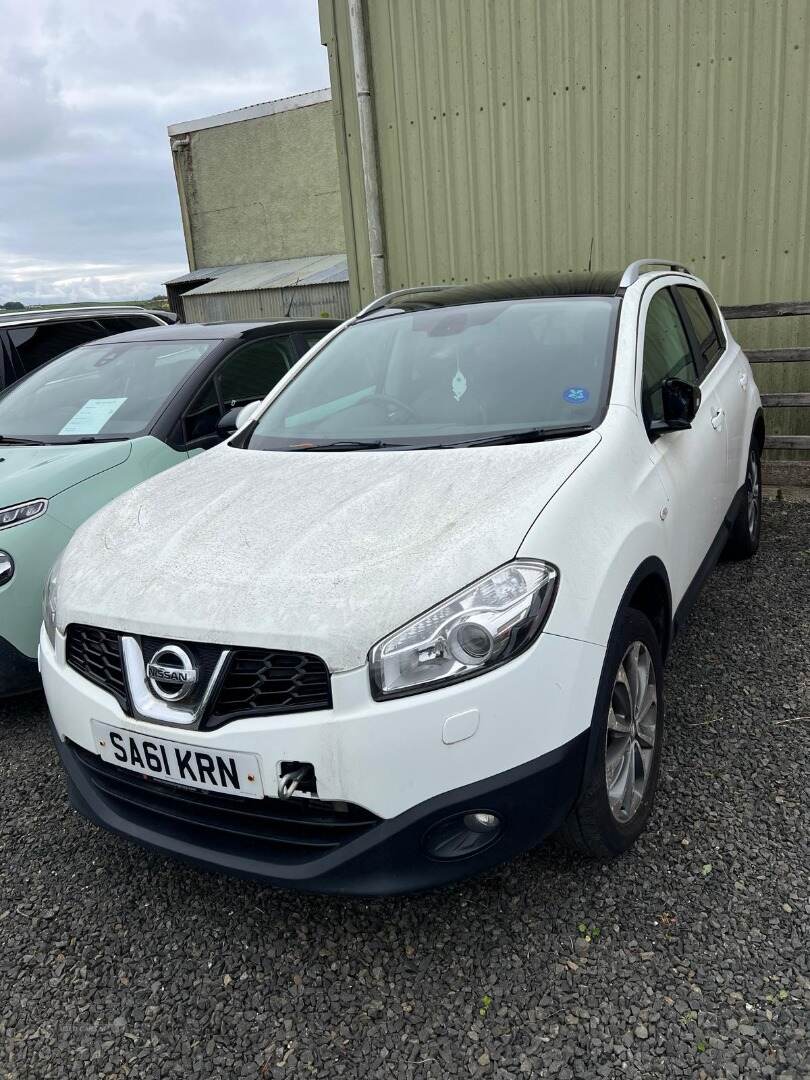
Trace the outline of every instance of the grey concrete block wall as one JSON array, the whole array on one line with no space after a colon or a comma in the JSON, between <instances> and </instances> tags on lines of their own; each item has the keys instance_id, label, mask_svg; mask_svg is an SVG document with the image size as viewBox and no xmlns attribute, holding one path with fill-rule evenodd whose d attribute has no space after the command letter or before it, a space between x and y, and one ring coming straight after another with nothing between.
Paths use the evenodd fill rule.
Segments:
<instances>
[{"instance_id":1,"label":"grey concrete block wall","mask_svg":"<svg viewBox=\"0 0 810 1080\"><path fill-rule=\"evenodd\" d=\"M332 105L326 101L170 136L191 269L345 251Z\"/></svg>"}]
</instances>

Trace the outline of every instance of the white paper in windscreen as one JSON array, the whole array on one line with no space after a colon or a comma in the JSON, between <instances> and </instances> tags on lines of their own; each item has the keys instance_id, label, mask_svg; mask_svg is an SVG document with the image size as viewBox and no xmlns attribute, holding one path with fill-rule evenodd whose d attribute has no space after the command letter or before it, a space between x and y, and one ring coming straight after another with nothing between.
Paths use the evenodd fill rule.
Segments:
<instances>
[{"instance_id":1,"label":"white paper in windscreen","mask_svg":"<svg viewBox=\"0 0 810 1080\"><path fill-rule=\"evenodd\" d=\"M90 435L97 434L112 416L126 401L126 396L121 398L91 399L86 402L63 427L59 433L61 435Z\"/></svg>"}]
</instances>

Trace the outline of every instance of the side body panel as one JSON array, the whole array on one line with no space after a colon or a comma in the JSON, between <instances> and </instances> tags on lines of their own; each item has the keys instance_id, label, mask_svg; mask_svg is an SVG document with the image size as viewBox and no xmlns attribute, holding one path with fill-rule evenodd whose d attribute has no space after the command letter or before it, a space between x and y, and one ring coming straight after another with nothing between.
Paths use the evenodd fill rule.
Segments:
<instances>
[{"instance_id":1,"label":"side body panel","mask_svg":"<svg viewBox=\"0 0 810 1080\"><path fill-rule=\"evenodd\" d=\"M518 554L547 560L561 568L559 591L544 632L579 639L606 647L613 621L626 586L641 563L654 555L670 568L671 556L665 525L667 498L650 451L650 446L638 416L625 406L612 404L600 430L603 440L596 452L585 459L542 512L526 536Z\"/></svg>"}]
</instances>

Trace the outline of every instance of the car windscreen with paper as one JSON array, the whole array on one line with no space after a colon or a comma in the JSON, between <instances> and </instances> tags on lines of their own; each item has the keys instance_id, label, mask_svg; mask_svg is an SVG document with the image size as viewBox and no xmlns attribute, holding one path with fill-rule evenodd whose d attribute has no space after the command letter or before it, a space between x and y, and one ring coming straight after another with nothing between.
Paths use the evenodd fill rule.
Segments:
<instances>
[{"instance_id":1,"label":"car windscreen with paper","mask_svg":"<svg viewBox=\"0 0 810 1080\"><path fill-rule=\"evenodd\" d=\"M116 342L110 340L77 348L39 369L0 396L0 438L47 443L56 443L136 437L149 431L169 399L208 352L218 344L219 340Z\"/></svg>"},{"instance_id":2,"label":"car windscreen with paper","mask_svg":"<svg viewBox=\"0 0 810 1080\"><path fill-rule=\"evenodd\" d=\"M360 449L384 447L448 447L576 434L601 422L607 397L619 300L611 297L576 296L485 302L450 308L383 312L348 326L311 359L266 409L247 437L234 444L263 450Z\"/></svg>"}]
</instances>

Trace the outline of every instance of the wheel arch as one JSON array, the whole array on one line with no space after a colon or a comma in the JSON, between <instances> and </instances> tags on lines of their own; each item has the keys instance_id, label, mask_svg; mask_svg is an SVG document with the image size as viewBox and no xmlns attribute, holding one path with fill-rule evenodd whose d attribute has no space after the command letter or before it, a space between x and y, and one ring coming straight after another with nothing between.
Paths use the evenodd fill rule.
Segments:
<instances>
[{"instance_id":1,"label":"wheel arch","mask_svg":"<svg viewBox=\"0 0 810 1080\"><path fill-rule=\"evenodd\" d=\"M756 441L761 456L764 448L765 436L765 426L763 409L760 405L755 415L752 430L752 440Z\"/></svg>"},{"instance_id":2,"label":"wheel arch","mask_svg":"<svg viewBox=\"0 0 810 1080\"><path fill-rule=\"evenodd\" d=\"M632 576L624 592L611 628L611 637L617 619L626 608L633 608L646 615L655 629L661 648L662 658L666 660L673 635L673 618L671 590L667 571L661 559L655 556L650 556L641 563Z\"/></svg>"},{"instance_id":3,"label":"wheel arch","mask_svg":"<svg viewBox=\"0 0 810 1080\"><path fill-rule=\"evenodd\" d=\"M649 556L640 563L628 582L615 613L610 632L604 663L607 664L609 647L619 620L627 609L634 609L649 617L649 604L656 602L662 606L656 616L661 628L656 625L656 618L649 618L661 644L662 663L666 658L673 635L673 619L671 589L666 568L661 559L655 556ZM596 701L588 730L588 742L580 787L590 772L597 750L596 726L595 721ZM604 674L604 667L599 684L600 690Z\"/></svg>"}]
</instances>

